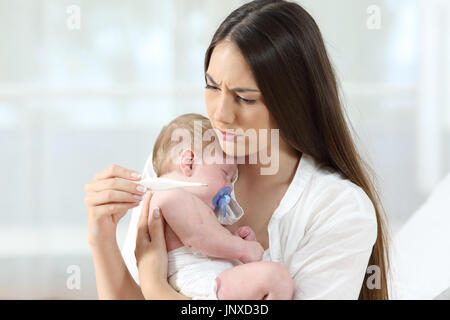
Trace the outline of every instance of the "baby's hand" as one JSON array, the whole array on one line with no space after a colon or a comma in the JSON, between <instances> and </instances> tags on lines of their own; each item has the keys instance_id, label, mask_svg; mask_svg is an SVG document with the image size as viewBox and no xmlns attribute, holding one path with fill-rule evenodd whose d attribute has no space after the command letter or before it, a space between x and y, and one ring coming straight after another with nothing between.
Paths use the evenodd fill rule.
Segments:
<instances>
[{"instance_id":1,"label":"baby's hand","mask_svg":"<svg viewBox=\"0 0 450 320\"><path fill-rule=\"evenodd\" d=\"M245 240L250 241L256 241L256 236L254 232L250 227L246 226L243 226L239 228L233 233L236 236L238 236Z\"/></svg>"},{"instance_id":2,"label":"baby's hand","mask_svg":"<svg viewBox=\"0 0 450 320\"><path fill-rule=\"evenodd\" d=\"M252 262L261 261L264 251L264 250L260 243L256 240L256 236L253 230L248 226L242 226L236 230L233 234L247 241L245 244L246 248L245 249L245 254L239 260L244 263L248 263Z\"/></svg>"},{"instance_id":3,"label":"baby's hand","mask_svg":"<svg viewBox=\"0 0 450 320\"><path fill-rule=\"evenodd\" d=\"M247 241L243 244L245 244L245 252L244 254L239 260L245 264L246 263L261 261L264 253L264 250L262 246L259 242L255 241Z\"/></svg>"}]
</instances>

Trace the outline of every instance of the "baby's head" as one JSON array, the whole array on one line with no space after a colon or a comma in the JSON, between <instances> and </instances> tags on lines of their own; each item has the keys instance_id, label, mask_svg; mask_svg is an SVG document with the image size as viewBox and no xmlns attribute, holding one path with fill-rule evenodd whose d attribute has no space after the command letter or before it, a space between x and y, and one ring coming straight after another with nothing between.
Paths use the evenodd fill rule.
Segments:
<instances>
[{"instance_id":1,"label":"baby's head","mask_svg":"<svg viewBox=\"0 0 450 320\"><path fill-rule=\"evenodd\" d=\"M212 207L212 200L219 190L227 186L232 187L232 182L236 175L237 168L236 164L225 164L224 154L216 138L215 133L208 118L198 114L185 114L174 119L166 126L161 131L155 143L153 151L153 164L154 170L158 177L163 177L183 181L207 183L209 187L190 187L185 189L202 199L206 203ZM199 150L199 145L195 145L194 140L196 136L201 142L201 147ZM213 141L204 141L203 137L209 135Z\"/></svg>"}]
</instances>

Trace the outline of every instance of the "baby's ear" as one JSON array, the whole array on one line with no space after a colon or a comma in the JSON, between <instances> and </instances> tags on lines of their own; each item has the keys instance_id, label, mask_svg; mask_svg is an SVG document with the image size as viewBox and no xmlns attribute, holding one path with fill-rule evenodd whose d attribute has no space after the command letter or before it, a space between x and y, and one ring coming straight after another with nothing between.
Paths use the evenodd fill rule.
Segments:
<instances>
[{"instance_id":1,"label":"baby's ear","mask_svg":"<svg viewBox=\"0 0 450 320\"><path fill-rule=\"evenodd\" d=\"M183 173L186 176L190 177L192 174L193 167L194 163L194 158L195 156L193 151L188 149L183 151L182 151L180 155L180 169Z\"/></svg>"}]
</instances>

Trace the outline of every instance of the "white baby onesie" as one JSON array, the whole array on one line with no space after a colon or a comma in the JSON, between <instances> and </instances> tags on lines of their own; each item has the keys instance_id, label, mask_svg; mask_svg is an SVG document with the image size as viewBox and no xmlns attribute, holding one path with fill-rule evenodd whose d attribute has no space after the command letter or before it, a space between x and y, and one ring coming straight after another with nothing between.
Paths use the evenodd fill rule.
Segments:
<instances>
[{"instance_id":1,"label":"white baby onesie","mask_svg":"<svg viewBox=\"0 0 450 320\"><path fill-rule=\"evenodd\" d=\"M216 293L217 289L217 284L215 280L218 275L224 271L242 263L238 260L232 260L209 257L202 253L196 252L185 246L172 250L168 254L168 281L174 289L182 294L195 300L218 300Z\"/></svg>"}]
</instances>

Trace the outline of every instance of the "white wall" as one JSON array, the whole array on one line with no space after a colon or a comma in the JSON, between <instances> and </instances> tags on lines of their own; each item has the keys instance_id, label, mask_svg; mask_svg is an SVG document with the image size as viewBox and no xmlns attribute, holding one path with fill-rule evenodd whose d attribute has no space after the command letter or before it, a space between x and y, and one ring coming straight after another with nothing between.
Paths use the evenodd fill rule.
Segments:
<instances>
[{"instance_id":1,"label":"white wall","mask_svg":"<svg viewBox=\"0 0 450 320\"><path fill-rule=\"evenodd\" d=\"M2 221L0 225L0 298L49 297L96 298L93 268L87 241L83 187L99 170L114 163L140 171L152 149L153 140L162 126L178 114L189 112L205 113L203 99L203 63L204 53L213 33L222 19L244 1L186 0L83 1L79 0L0 0L0 38L2 42L0 53L0 212ZM430 7L435 6L440 14L430 20L418 0L299 0L311 13L321 28L342 85L348 113L360 139L360 146L377 172L383 199L394 230L398 229L426 198L434 186L450 169L450 61L448 1L427 1ZM70 291L65 285L68 265L79 265L82 272L82 290ZM72 4L81 7L81 30L71 30L66 27L67 6ZM381 29L371 30L367 27L368 8L377 5L381 14ZM119 226L119 241L126 230L126 218Z\"/></svg>"}]
</instances>

